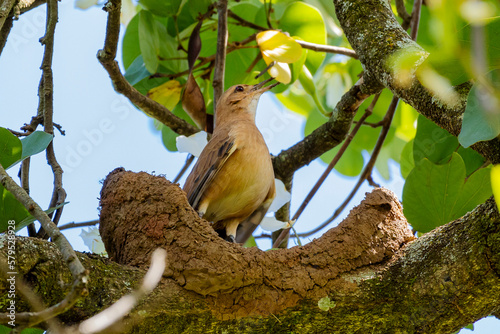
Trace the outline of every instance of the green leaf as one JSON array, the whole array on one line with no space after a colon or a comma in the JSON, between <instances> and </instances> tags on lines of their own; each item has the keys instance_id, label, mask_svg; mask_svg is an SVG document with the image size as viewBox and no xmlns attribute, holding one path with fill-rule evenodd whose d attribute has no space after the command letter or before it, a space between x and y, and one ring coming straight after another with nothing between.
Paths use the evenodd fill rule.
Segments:
<instances>
[{"instance_id":1,"label":"green leaf","mask_svg":"<svg viewBox=\"0 0 500 334\"><path fill-rule=\"evenodd\" d=\"M140 0L139 3L154 14L159 16L163 16L165 17L175 15L178 11L182 0L171 0L167 1L161 0Z\"/></svg>"},{"instance_id":2,"label":"green leaf","mask_svg":"<svg viewBox=\"0 0 500 334\"><path fill-rule=\"evenodd\" d=\"M244 246L246 248L257 247L257 244L255 239L253 235L251 236L250 237L245 243Z\"/></svg>"},{"instance_id":3,"label":"green leaf","mask_svg":"<svg viewBox=\"0 0 500 334\"><path fill-rule=\"evenodd\" d=\"M0 164L6 169L13 164L21 159L22 155L22 144L20 140L7 129L0 127Z\"/></svg>"},{"instance_id":4,"label":"green leaf","mask_svg":"<svg viewBox=\"0 0 500 334\"><path fill-rule=\"evenodd\" d=\"M156 73L159 65L160 41L159 35L156 22L151 12L145 10L139 11L139 25L138 29L139 41L141 53L143 57L146 68L150 73Z\"/></svg>"},{"instance_id":5,"label":"green leaf","mask_svg":"<svg viewBox=\"0 0 500 334\"><path fill-rule=\"evenodd\" d=\"M413 144L414 146L413 139L412 139L405 145L401 153L400 164L400 169L402 177L406 179L408 175L414 167L415 165L413 157Z\"/></svg>"},{"instance_id":6,"label":"green leaf","mask_svg":"<svg viewBox=\"0 0 500 334\"><path fill-rule=\"evenodd\" d=\"M15 196L2 186L0 184L0 234L6 231L9 225L8 224L9 221L14 221L17 228L17 224L30 215L26 208L14 197Z\"/></svg>"},{"instance_id":7,"label":"green leaf","mask_svg":"<svg viewBox=\"0 0 500 334\"><path fill-rule=\"evenodd\" d=\"M448 160L452 154L458 147L458 142L455 136L437 126L437 125L423 116L419 114L417 124L417 132L414 140L413 153L414 162L418 165L419 161L426 158L432 162L438 164Z\"/></svg>"},{"instance_id":8,"label":"green leaf","mask_svg":"<svg viewBox=\"0 0 500 334\"><path fill-rule=\"evenodd\" d=\"M122 59L125 70L130 66L137 57L141 55L140 45L139 40L139 12L132 19L127 26L123 39L122 44Z\"/></svg>"},{"instance_id":9,"label":"green leaf","mask_svg":"<svg viewBox=\"0 0 500 334\"><path fill-rule=\"evenodd\" d=\"M7 334L11 332L12 328L7 327L3 325L0 325L0 334Z\"/></svg>"},{"instance_id":10,"label":"green leaf","mask_svg":"<svg viewBox=\"0 0 500 334\"><path fill-rule=\"evenodd\" d=\"M490 96L477 85L474 85L469 93L466 108L463 116L462 127L461 131L458 137L460 144L465 147L468 147L477 142L490 140L496 137L500 134L500 114L497 109L490 111L482 106L488 103L490 99L495 99L495 97Z\"/></svg>"},{"instance_id":11,"label":"green leaf","mask_svg":"<svg viewBox=\"0 0 500 334\"><path fill-rule=\"evenodd\" d=\"M36 219L34 216L30 215L29 216L25 218L21 221L18 224L16 220L16 231L18 231L35 221ZM52 207L47 210L45 210L43 211L47 214L49 214L60 208L69 203L70 202L64 202L59 205Z\"/></svg>"},{"instance_id":12,"label":"green leaf","mask_svg":"<svg viewBox=\"0 0 500 334\"><path fill-rule=\"evenodd\" d=\"M318 44L327 44L326 27L322 16L318 9L308 4L301 2L294 2L287 6L279 23L279 28L293 36L298 36L305 41ZM321 52L310 52L307 57L306 64L310 71L314 74L320 66L325 58L325 53Z\"/></svg>"},{"instance_id":13,"label":"green leaf","mask_svg":"<svg viewBox=\"0 0 500 334\"><path fill-rule=\"evenodd\" d=\"M142 55L139 55L132 63L128 68L125 73L124 76L127 81L133 86L140 82L142 80L150 76L151 74L146 68L146 67L144 63Z\"/></svg>"},{"instance_id":14,"label":"green leaf","mask_svg":"<svg viewBox=\"0 0 500 334\"><path fill-rule=\"evenodd\" d=\"M162 140L163 145L167 148L168 151L173 152L177 152L176 141L178 134L173 131L173 130L166 126L163 126L161 130Z\"/></svg>"},{"instance_id":15,"label":"green leaf","mask_svg":"<svg viewBox=\"0 0 500 334\"><path fill-rule=\"evenodd\" d=\"M22 147L22 155L21 160L25 159L25 158L39 153L46 149L52 140L54 136L42 131L36 131L31 134L25 138L21 139Z\"/></svg>"},{"instance_id":16,"label":"green leaf","mask_svg":"<svg viewBox=\"0 0 500 334\"><path fill-rule=\"evenodd\" d=\"M404 214L413 228L420 232L428 232L439 226L461 217L491 196L490 171L486 168L479 170L466 179L466 171L464 162L458 153L453 153L450 160L445 164L437 165L427 159L423 159L412 171L408 176L403 191L403 200Z\"/></svg>"}]
</instances>

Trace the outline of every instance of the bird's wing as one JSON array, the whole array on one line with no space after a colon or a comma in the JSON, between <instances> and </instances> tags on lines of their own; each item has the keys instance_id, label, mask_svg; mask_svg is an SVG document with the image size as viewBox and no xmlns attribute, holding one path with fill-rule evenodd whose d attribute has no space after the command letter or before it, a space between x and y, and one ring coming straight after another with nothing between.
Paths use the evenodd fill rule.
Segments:
<instances>
[{"instance_id":1,"label":"bird's wing","mask_svg":"<svg viewBox=\"0 0 500 334\"><path fill-rule=\"evenodd\" d=\"M227 135L213 136L201 154L197 162L187 180L184 189L187 194L188 200L192 207L196 209L200 202L206 189L211 183L224 164L236 149L234 138L226 134Z\"/></svg>"},{"instance_id":2,"label":"bird's wing","mask_svg":"<svg viewBox=\"0 0 500 334\"><path fill-rule=\"evenodd\" d=\"M266 214L273 201L275 197L276 192L275 188L274 179L272 185L264 201L250 216L240 223L236 237L236 243L245 243L252 235L254 231L259 225Z\"/></svg>"}]
</instances>

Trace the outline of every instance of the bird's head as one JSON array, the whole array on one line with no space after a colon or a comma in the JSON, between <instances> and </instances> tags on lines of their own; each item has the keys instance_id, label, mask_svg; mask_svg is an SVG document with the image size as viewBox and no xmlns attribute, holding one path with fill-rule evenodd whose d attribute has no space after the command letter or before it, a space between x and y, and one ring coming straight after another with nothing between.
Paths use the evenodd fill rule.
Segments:
<instances>
[{"instance_id":1,"label":"bird's head","mask_svg":"<svg viewBox=\"0 0 500 334\"><path fill-rule=\"evenodd\" d=\"M242 115L249 114L254 120L259 97L265 92L279 84L279 82L266 86L264 85L274 79L272 78L255 85L237 85L233 86L223 93L217 104L216 118L218 123L224 120L232 117L236 114Z\"/></svg>"}]
</instances>

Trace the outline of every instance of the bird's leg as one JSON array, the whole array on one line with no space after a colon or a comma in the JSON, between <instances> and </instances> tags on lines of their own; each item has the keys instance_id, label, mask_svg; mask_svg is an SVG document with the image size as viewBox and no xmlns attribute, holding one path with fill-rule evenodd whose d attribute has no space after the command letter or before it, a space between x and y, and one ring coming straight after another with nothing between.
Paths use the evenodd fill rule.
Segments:
<instances>
[{"instance_id":1,"label":"bird's leg","mask_svg":"<svg viewBox=\"0 0 500 334\"><path fill-rule=\"evenodd\" d=\"M234 220L230 220L225 224L226 234L226 238L225 240L233 243L235 242L236 232L238 226L240 222L240 220L238 219L232 219Z\"/></svg>"}]
</instances>

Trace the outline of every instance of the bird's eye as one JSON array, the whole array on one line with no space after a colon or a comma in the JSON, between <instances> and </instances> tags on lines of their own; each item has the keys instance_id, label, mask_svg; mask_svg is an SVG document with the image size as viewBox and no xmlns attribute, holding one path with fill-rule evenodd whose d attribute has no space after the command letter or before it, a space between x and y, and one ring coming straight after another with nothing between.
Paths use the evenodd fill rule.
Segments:
<instances>
[{"instance_id":1,"label":"bird's eye","mask_svg":"<svg viewBox=\"0 0 500 334\"><path fill-rule=\"evenodd\" d=\"M235 92L243 92L244 91L244 87L242 86L238 86L235 88Z\"/></svg>"}]
</instances>

